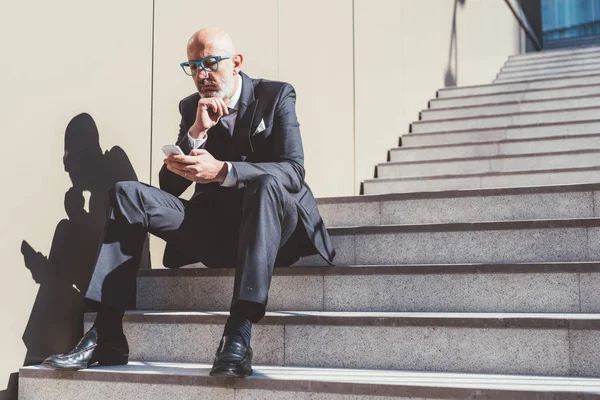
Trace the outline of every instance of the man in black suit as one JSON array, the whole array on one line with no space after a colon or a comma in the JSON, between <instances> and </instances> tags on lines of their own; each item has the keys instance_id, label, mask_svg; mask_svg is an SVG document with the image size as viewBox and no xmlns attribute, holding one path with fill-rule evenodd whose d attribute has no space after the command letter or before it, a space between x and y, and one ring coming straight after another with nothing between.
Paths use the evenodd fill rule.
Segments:
<instances>
[{"instance_id":1,"label":"man in black suit","mask_svg":"<svg viewBox=\"0 0 600 400\"><path fill-rule=\"evenodd\" d=\"M186 155L167 156L159 176L160 189L135 182L119 182L112 191L106 231L86 297L97 305L98 313L94 326L73 350L65 354L49 357L43 364L56 369L82 369L96 362L105 365L120 365L128 362L128 346L122 328L124 309L133 292L145 235L149 232L166 240L167 246L163 260L166 267L176 268L189 263L201 262L210 267L236 267L236 274L230 312L210 375L249 376L252 372L251 326L264 316L274 266L288 266L302 256L318 253L331 265L335 254L312 193L304 181L303 148L295 108L295 90L287 83L250 78L241 71L243 56L236 52L231 38L222 30L210 28L195 33L187 44L188 61L181 64L184 71L192 77L198 92L182 100L178 106L182 116L177 143ZM178 198L192 183L196 183L194 196L188 201Z\"/></svg>"}]
</instances>

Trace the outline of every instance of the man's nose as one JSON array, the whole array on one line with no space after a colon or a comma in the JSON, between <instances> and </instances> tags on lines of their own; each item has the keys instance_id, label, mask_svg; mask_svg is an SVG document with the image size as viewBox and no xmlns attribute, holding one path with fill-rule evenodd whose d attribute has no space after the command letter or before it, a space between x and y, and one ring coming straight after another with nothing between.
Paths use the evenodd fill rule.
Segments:
<instances>
[{"instance_id":1,"label":"man's nose","mask_svg":"<svg viewBox=\"0 0 600 400\"><path fill-rule=\"evenodd\" d=\"M208 78L208 72L201 68L198 68L197 75L198 79L204 79Z\"/></svg>"}]
</instances>

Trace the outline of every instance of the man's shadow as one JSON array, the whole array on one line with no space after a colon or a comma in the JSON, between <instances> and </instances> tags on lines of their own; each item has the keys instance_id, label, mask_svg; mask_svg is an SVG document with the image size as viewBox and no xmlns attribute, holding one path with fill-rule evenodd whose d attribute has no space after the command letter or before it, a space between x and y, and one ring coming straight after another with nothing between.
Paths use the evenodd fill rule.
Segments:
<instances>
[{"instance_id":1,"label":"man's shadow","mask_svg":"<svg viewBox=\"0 0 600 400\"><path fill-rule=\"evenodd\" d=\"M84 113L72 118L66 129L65 136L64 167L73 185L65 194L64 202L67 218L60 221L57 225L50 250L47 256L33 249L25 239L20 249L24 257L25 265L30 271L33 278L40 286L23 338L27 351L24 365L40 364L48 355L63 353L72 349L83 334L84 297L90 281L106 217L109 191L117 181L137 180L136 174L125 152L118 145L103 153L100 146L98 130L92 116ZM142 268L149 267L149 253L146 247ZM89 195L89 205L87 211L85 205L85 195ZM130 307L135 307L134 298Z\"/></svg>"}]
</instances>

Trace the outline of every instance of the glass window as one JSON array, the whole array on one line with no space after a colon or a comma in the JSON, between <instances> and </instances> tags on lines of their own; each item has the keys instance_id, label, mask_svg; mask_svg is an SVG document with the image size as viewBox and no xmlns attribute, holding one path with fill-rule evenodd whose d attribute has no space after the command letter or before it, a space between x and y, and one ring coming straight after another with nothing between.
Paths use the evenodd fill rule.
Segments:
<instances>
[{"instance_id":1,"label":"glass window","mask_svg":"<svg viewBox=\"0 0 600 400\"><path fill-rule=\"evenodd\" d=\"M541 0L544 43L559 40L600 35L600 0Z\"/></svg>"}]
</instances>

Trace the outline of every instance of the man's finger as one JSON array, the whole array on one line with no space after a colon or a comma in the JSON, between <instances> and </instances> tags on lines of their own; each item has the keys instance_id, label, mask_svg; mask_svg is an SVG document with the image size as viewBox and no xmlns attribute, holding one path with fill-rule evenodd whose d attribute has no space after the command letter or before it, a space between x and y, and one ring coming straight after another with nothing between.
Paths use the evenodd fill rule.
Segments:
<instances>
[{"instance_id":1,"label":"man's finger","mask_svg":"<svg viewBox=\"0 0 600 400\"><path fill-rule=\"evenodd\" d=\"M172 155L167 158L167 161L172 162L182 163L185 164L192 164L196 162L191 156L181 155Z\"/></svg>"},{"instance_id":2,"label":"man's finger","mask_svg":"<svg viewBox=\"0 0 600 400\"><path fill-rule=\"evenodd\" d=\"M226 103L225 102L222 98L216 98L219 100L217 100L220 106L223 111L224 116L225 115L229 114L228 108Z\"/></svg>"},{"instance_id":3,"label":"man's finger","mask_svg":"<svg viewBox=\"0 0 600 400\"><path fill-rule=\"evenodd\" d=\"M183 177L190 180L193 180L195 173L192 171L188 171L177 168L172 165L167 165L167 169L168 169L174 173Z\"/></svg>"},{"instance_id":4,"label":"man's finger","mask_svg":"<svg viewBox=\"0 0 600 400\"><path fill-rule=\"evenodd\" d=\"M196 163L190 164L180 163L173 161L169 162L168 161L167 165L183 171L187 169L187 167L192 166Z\"/></svg>"},{"instance_id":5,"label":"man's finger","mask_svg":"<svg viewBox=\"0 0 600 400\"><path fill-rule=\"evenodd\" d=\"M192 166L188 166L183 169L183 171L189 173L187 174L192 174L194 175L202 172L203 170L204 169L200 166L198 165L194 165Z\"/></svg>"},{"instance_id":6,"label":"man's finger","mask_svg":"<svg viewBox=\"0 0 600 400\"><path fill-rule=\"evenodd\" d=\"M214 113L218 113L218 107L214 99L210 99L210 103L209 103L211 108L213 112Z\"/></svg>"},{"instance_id":7,"label":"man's finger","mask_svg":"<svg viewBox=\"0 0 600 400\"><path fill-rule=\"evenodd\" d=\"M217 114L220 118L223 114L223 110L219 101L221 99L217 98L211 98L213 106L213 109L216 115Z\"/></svg>"},{"instance_id":8,"label":"man's finger","mask_svg":"<svg viewBox=\"0 0 600 400\"><path fill-rule=\"evenodd\" d=\"M180 174L183 174L185 166L179 166L172 164L167 164L167 169L168 169L173 172Z\"/></svg>"},{"instance_id":9,"label":"man's finger","mask_svg":"<svg viewBox=\"0 0 600 400\"><path fill-rule=\"evenodd\" d=\"M220 98L213 98L213 99L219 110L219 116L222 116L226 114L227 112L227 108L228 107L224 106L223 100Z\"/></svg>"},{"instance_id":10,"label":"man's finger","mask_svg":"<svg viewBox=\"0 0 600 400\"><path fill-rule=\"evenodd\" d=\"M181 170L174 167L173 165L167 164L167 169L172 172L179 175L183 176L184 171Z\"/></svg>"},{"instance_id":11,"label":"man's finger","mask_svg":"<svg viewBox=\"0 0 600 400\"><path fill-rule=\"evenodd\" d=\"M195 149L190 152L191 157L192 156L196 156L203 155L209 152L204 149Z\"/></svg>"}]
</instances>

